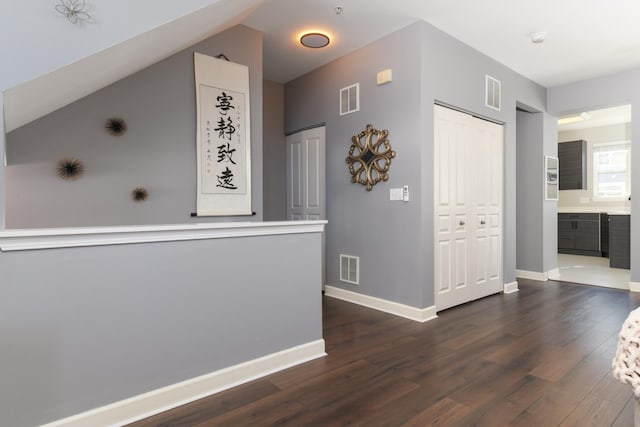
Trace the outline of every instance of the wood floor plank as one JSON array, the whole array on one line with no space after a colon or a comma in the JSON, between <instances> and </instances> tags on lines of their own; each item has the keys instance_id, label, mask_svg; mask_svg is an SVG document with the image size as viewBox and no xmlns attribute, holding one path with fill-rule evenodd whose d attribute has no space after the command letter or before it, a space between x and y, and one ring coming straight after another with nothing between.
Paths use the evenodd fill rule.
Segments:
<instances>
[{"instance_id":1,"label":"wood floor plank","mask_svg":"<svg viewBox=\"0 0 640 427\"><path fill-rule=\"evenodd\" d=\"M449 398L444 398L401 425L404 427L421 427L429 425L432 426L445 426L456 425L470 413L471 409Z\"/></svg>"},{"instance_id":2,"label":"wood floor plank","mask_svg":"<svg viewBox=\"0 0 640 427\"><path fill-rule=\"evenodd\" d=\"M568 416L574 410L575 406L563 399L564 395L552 392L550 392L541 397L528 408L511 421L511 425L524 427L533 426L559 426Z\"/></svg>"},{"instance_id":3,"label":"wood floor plank","mask_svg":"<svg viewBox=\"0 0 640 427\"><path fill-rule=\"evenodd\" d=\"M615 421L612 425L612 427L625 427L634 426L635 404L635 397L630 397L625 406L618 416Z\"/></svg>"},{"instance_id":4,"label":"wood floor plank","mask_svg":"<svg viewBox=\"0 0 640 427\"><path fill-rule=\"evenodd\" d=\"M268 380L261 379L245 384L236 387L228 391L181 406L172 411L164 412L159 414L132 424L129 426L142 427L154 427L161 426L184 427L189 427L213 418L271 395L280 390Z\"/></svg>"},{"instance_id":5,"label":"wood floor plank","mask_svg":"<svg viewBox=\"0 0 640 427\"><path fill-rule=\"evenodd\" d=\"M519 279L520 292L508 295L495 295L441 312L436 320L420 323L327 297L323 301L323 328L328 356L303 364L135 423L135 427L166 426L233 426L337 426L387 427L406 426L588 426L627 426L633 423L634 401L629 387L611 377L611 363L620 326L630 311L640 305L640 296L624 291L556 282L540 282Z\"/></svg>"},{"instance_id":6,"label":"wood floor plank","mask_svg":"<svg viewBox=\"0 0 640 427\"><path fill-rule=\"evenodd\" d=\"M611 426L624 408L625 404L621 404L605 400L599 399L593 396L589 396L580 403L560 425L562 427L573 427L578 426L582 427L595 426Z\"/></svg>"},{"instance_id":7,"label":"wood floor plank","mask_svg":"<svg viewBox=\"0 0 640 427\"><path fill-rule=\"evenodd\" d=\"M594 388L590 394L591 395L602 400L608 400L622 405L626 404L633 393L631 386L622 383L613 376L613 371L609 371L598 383Z\"/></svg>"},{"instance_id":8,"label":"wood floor plank","mask_svg":"<svg viewBox=\"0 0 640 427\"><path fill-rule=\"evenodd\" d=\"M609 370L609 367L597 361L582 361L551 387L538 399L512 421L512 425L523 426L556 426L561 424L571 413L577 407L584 401Z\"/></svg>"},{"instance_id":9,"label":"wood floor plank","mask_svg":"<svg viewBox=\"0 0 640 427\"><path fill-rule=\"evenodd\" d=\"M497 399L501 400L505 400L513 387L526 377L526 372L516 367L508 369L500 365L494 365L489 369L479 375L474 375L466 386L452 393L450 397L456 401L473 408L479 408L489 402Z\"/></svg>"},{"instance_id":10,"label":"wood floor plank","mask_svg":"<svg viewBox=\"0 0 640 427\"><path fill-rule=\"evenodd\" d=\"M465 418L461 424L492 427L509 425L539 399L546 394L552 386L550 382L531 376L525 376L510 388L505 390L502 394L495 394L483 405L474 410L470 417Z\"/></svg>"},{"instance_id":11,"label":"wood floor plank","mask_svg":"<svg viewBox=\"0 0 640 427\"><path fill-rule=\"evenodd\" d=\"M194 427L211 427L226 426L241 427L281 425L293 418L306 409L286 392L281 391L274 394L233 410L194 425Z\"/></svg>"},{"instance_id":12,"label":"wood floor plank","mask_svg":"<svg viewBox=\"0 0 640 427\"><path fill-rule=\"evenodd\" d=\"M555 382L562 378L569 372L585 357L581 352L577 352L572 348L563 348L557 348L557 351L550 354L536 367L529 373L540 378Z\"/></svg>"},{"instance_id":13,"label":"wood floor plank","mask_svg":"<svg viewBox=\"0 0 640 427\"><path fill-rule=\"evenodd\" d=\"M311 404L307 401L303 403L308 410L284 424L291 427L316 425L321 426L337 425L336 426L354 425L367 414L376 413L383 407L412 391L418 389L418 385L398 377L386 376L380 376L374 380L368 381L366 387L353 390L349 393L337 396L328 403L328 399L319 407L315 401ZM306 391L298 389L293 392L303 397ZM313 393L308 393L307 397L313 400Z\"/></svg>"}]
</instances>

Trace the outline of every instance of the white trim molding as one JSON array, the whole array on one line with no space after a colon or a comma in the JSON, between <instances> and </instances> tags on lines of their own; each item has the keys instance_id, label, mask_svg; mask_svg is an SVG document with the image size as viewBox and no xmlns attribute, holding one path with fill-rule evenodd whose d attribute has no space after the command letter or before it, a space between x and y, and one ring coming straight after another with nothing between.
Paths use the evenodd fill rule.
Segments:
<instances>
[{"instance_id":1,"label":"white trim molding","mask_svg":"<svg viewBox=\"0 0 640 427\"><path fill-rule=\"evenodd\" d=\"M632 292L640 292L640 282L629 282L629 290Z\"/></svg>"},{"instance_id":2,"label":"white trim molding","mask_svg":"<svg viewBox=\"0 0 640 427\"><path fill-rule=\"evenodd\" d=\"M305 362L326 356L324 339L320 339L230 367L146 393L47 424L41 427L119 426L134 422L214 394L230 388Z\"/></svg>"},{"instance_id":3,"label":"white trim molding","mask_svg":"<svg viewBox=\"0 0 640 427\"><path fill-rule=\"evenodd\" d=\"M519 291L518 284L517 280L509 283L505 283L503 286L503 293L505 294L509 294L514 293Z\"/></svg>"},{"instance_id":4,"label":"white trim molding","mask_svg":"<svg viewBox=\"0 0 640 427\"><path fill-rule=\"evenodd\" d=\"M314 221L247 222L234 222L138 226L102 227L92 227L8 230L0 231L0 251L12 251L109 245L211 239L289 234L312 233L323 233L326 220Z\"/></svg>"},{"instance_id":5,"label":"white trim molding","mask_svg":"<svg viewBox=\"0 0 640 427\"><path fill-rule=\"evenodd\" d=\"M555 268L553 269L548 271L547 274L548 280L558 280L560 276L560 272L559 268Z\"/></svg>"},{"instance_id":6,"label":"white trim molding","mask_svg":"<svg viewBox=\"0 0 640 427\"><path fill-rule=\"evenodd\" d=\"M327 296L381 311L422 323L437 318L436 310L435 306L426 307L421 309L391 301L386 300L346 290L329 285L325 285L324 289Z\"/></svg>"},{"instance_id":7,"label":"white trim molding","mask_svg":"<svg viewBox=\"0 0 640 427\"><path fill-rule=\"evenodd\" d=\"M522 270L516 270L515 273L516 273L516 277L521 278L540 281L546 281L550 278L547 272L537 272Z\"/></svg>"}]
</instances>

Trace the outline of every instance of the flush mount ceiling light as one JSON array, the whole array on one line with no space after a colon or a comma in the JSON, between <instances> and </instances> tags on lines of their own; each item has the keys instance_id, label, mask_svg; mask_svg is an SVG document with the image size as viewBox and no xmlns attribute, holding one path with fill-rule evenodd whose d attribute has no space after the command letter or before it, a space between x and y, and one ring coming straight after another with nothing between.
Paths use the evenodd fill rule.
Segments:
<instances>
[{"instance_id":1,"label":"flush mount ceiling light","mask_svg":"<svg viewBox=\"0 0 640 427\"><path fill-rule=\"evenodd\" d=\"M310 48L322 48L326 46L330 43L329 37L325 34L317 32L310 32L303 34L300 38L300 43L304 46Z\"/></svg>"}]
</instances>

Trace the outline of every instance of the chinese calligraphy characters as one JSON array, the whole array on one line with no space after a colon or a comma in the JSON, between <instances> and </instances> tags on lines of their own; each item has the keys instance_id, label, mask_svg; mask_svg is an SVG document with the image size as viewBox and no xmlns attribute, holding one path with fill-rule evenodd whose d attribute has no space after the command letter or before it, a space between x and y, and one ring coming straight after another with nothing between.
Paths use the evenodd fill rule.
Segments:
<instances>
[{"instance_id":1,"label":"chinese calligraphy characters","mask_svg":"<svg viewBox=\"0 0 640 427\"><path fill-rule=\"evenodd\" d=\"M245 110L244 94L225 89L202 85L201 90L201 104L205 115L202 120L203 126L202 133L203 137L202 152L204 171L202 184L204 192L208 194L230 194L235 193L246 194L246 149L243 128Z\"/></svg>"}]
</instances>

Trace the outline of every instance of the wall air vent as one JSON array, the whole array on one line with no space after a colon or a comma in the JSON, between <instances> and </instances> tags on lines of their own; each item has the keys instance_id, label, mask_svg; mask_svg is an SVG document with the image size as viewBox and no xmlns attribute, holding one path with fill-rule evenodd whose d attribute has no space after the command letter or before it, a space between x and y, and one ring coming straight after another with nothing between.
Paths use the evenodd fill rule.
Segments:
<instances>
[{"instance_id":1,"label":"wall air vent","mask_svg":"<svg viewBox=\"0 0 640 427\"><path fill-rule=\"evenodd\" d=\"M340 115L344 115L358 111L359 111L359 82L350 86L340 89Z\"/></svg>"},{"instance_id":2,"label":"wall air vent","mask_svg":"<svg viewBox=\"0 0 640 427\"><path fill-rule=\"evenodd\" d=\"M501 82L498 80L486 74L486 86L485 105L490 108L500 111L501 109Z\"/></svg>"},{"instance_id":3,"label":"wall air vent","mask_svg":"<svg viewBox=\"0 0 640 427\"><path fill-rule=\"evenodd\" d=\"M359 284L359 257L351 256L340 254L340 279L341 281L357 285Z\"/></svg>"}]
</instances>

